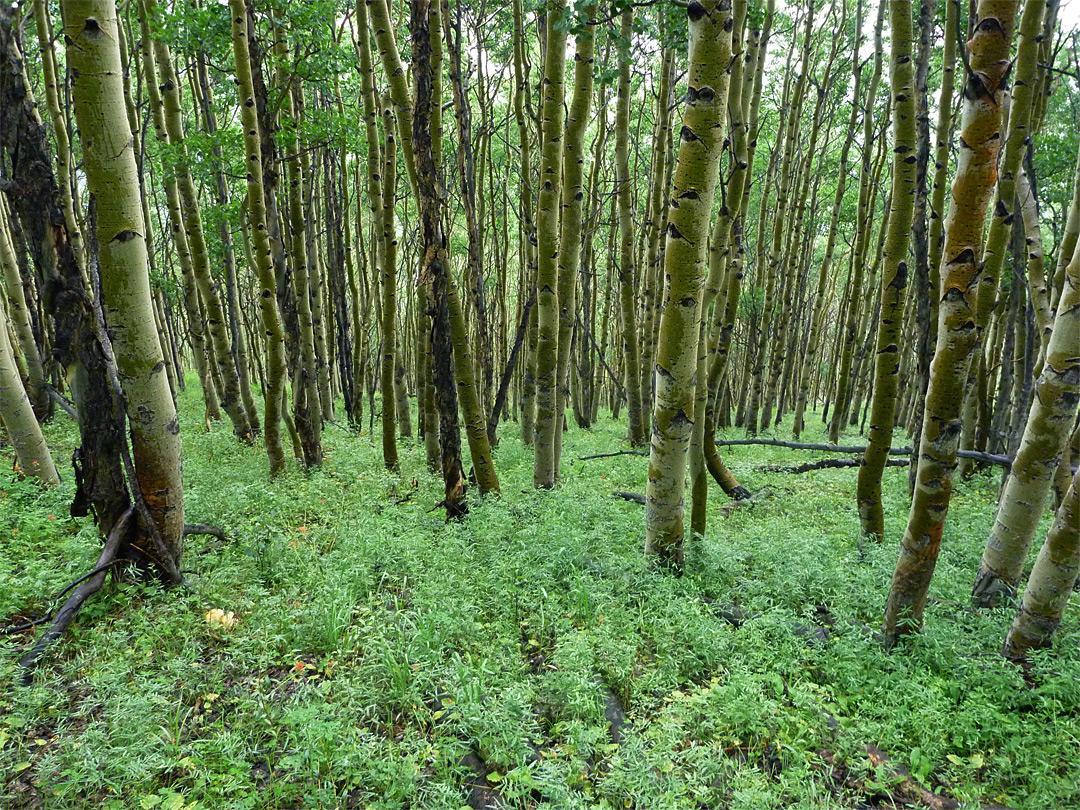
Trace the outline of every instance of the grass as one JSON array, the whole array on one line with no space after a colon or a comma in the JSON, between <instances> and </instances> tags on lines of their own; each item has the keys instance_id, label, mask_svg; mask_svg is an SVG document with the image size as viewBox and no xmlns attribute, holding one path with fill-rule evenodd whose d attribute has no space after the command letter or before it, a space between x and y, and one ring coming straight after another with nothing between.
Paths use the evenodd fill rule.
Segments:
<instances>
[{"instance_id":1,"label":"grass","mask_svg":"<svg viewBox=\"0 0 1080 810\"><path fill-rule=\"evenodd\" d=\"M1031 810L1080 806L1080 607L1074 598L1054 649L1034 656L1034 687L998 655L1012 610L977 612L967 607L970 586L993 516L998 476L987 473L960 484L950 513L924 632L886 654L875 639L907 509L905 469L886 470L886 543L859 547L854 470L828 470L799 476L758 472L758 464L811 457L775 448L732 447L725 457L743 484L770 495L725 517L718 491L710 504L707 538L690 544L687 575L674 579L643 559L643 507L610 497L613 489L644 491L645 460L630 456L581 462L576 457L623 448L624 426L605 419L593 430L566 433L562 485L551 493L531 490L531 451L520 444L515 424L502 425L496 462L504 496L473 504L467 520L447 526L435 505L441 486L424 468L422 445L403 439L401 475L384 472L378 443L333 424L326 427L326 465L309 475L296 468L270 481L264 451L237 445L225 423L200 430L198 393L191 386L182 398L187 519L223 526L230 541L191 537L183 560L192 591L112 581L89 603L28 688L19 686L16 659L32 635L0 636L0 808L461 808L467 806L465 753L475 751L491 771L486 778L514 808L857 808L888 800L891 775L869 763L864 748L876 743L922 782L977 808L994 801ZM0 616L9 624L44 611L50 596L93 565L100 543L90 523L67 518L71 476L53 493L4 474L0 487ZM56 458L68 458L77 437L69 421L58 419L47 433ZM628 716L615 744L604 702L614 695ZM206 623L212 607L236 613L234 628Z\"/></svg>"}]
</instances>

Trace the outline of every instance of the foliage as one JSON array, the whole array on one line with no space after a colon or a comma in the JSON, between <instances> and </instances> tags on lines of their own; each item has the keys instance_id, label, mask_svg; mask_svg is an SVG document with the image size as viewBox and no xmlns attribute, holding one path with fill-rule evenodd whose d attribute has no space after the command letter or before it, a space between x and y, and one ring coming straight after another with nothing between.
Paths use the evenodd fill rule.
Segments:
<instances>
[{"instance_id":1,"label":"foliage","mask_svg":"<svg viewBox=\"0 0 1080 810\"><path fill-rule=\"evenodd\" d=\"M1080 804L1074 744L1080 732L1080 648L1074 599L1055 650L1035 655L1032 686L998 654L1012 609L981 613L967 608L967 590L992 518L997 480L986 474L958 486L924 632L889 654L874 636L895 556L894 542L859 547L852 472L834 469L797 477L757 472L756 464L779 455L775 448L733 448L727 461L759 502L724 515L719 497L710 505L708 538L691 546L687 576L677 579L651 568L642 555L641 507L609 497L611 489L642 489L645 464L634 456L568 463L558 492L535 492L529 486L532 460L508 423L497 452L505 497L474 503L466 521L448 525L431 509L441 486L424 468L422 447L404 441L401 476L386 474L371 439L328 424L324 468L268 480L262 449L239 446L222 423L201 431L199 393L191 384L183 397L186 513L226 529L229 539L191 538L185 555L190 591L112 582L86 608L31 687L17 686L16 658L30 634L0 637L0 763L5 795L38 799L45 807L270 808L288 807L462 808L463 754L470 749L496 769L489 777L514 808L857 807L888 786L890 774L873 770L864 751L868 742L881 746L925 784L978 806L994 800L1029 809ZM43 611L48 596L94 564L98 545L89 523L64 517L73 482L45 493L6 474L0 504L0 609L8 624ZM605 418L594 431L566 434L566 459L621 448L624 426ZM886 535L896 542L906 513L905 470L886 471ZM613 743L603 701L610 691L629 714L620 745ZM50 445L63 458L76 438L63 419L49 426ZM211 609L235 612L236 625L205 620Z\"/></svg>"}]
</instances>

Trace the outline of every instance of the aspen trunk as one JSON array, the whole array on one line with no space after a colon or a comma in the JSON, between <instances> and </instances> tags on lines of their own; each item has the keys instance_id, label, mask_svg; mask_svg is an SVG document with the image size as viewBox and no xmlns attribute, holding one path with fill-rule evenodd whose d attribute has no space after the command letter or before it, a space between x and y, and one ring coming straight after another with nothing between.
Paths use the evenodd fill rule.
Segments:
<instances>
[{"instance_id":1,"label":"aspen trunk","mask_svg":"<svg viewBox=\"0 0 1080 810\"><path fill-rule=\"evenodd\" d=\"M0 305L0 417L15 450L17 462L17 470L22 474L32 475L48 485L53 486L59 483L59 477L16 365L11 343L8 336L8 322L4 307Z\"/></svg>"},{"instance_id":2,"label":"aspen trunk","mask_svg":"<svg viewBox=\"0 0 1080 810\"><path fill-rule=\"evenodd\" d=\"M710 0L689 5L690 57L686 106L684 111L668 228L664 270L667 280L656 355L656 385L646 511L646 554L656 554L664 563L681 569L683 557L686 464L694 417L695 375L702 289L706 277L708 226L715 192L723 135L721 124L725 120L730 66L733 20L730 0Z\"/></svg>"},{"instance_id":3,"label":"aspen trunk","mask_svg":"<svg viewBox=\"0 0 1080 810\"><path fill-rule=\"evenodd\" d=\"M920 629L929 587L940 548L941 538L951 495L965 383L975 338L974 320L977 302L978 262L986 211L996 177L1001 140L1001 108L1017 9L1012 0L980 0L977 12L979 21L967 45L972 72L967 75L961 130L960 149L949 214L945 224L945 243L942 256L937 344L927 395L916 488L887 604L883 630L887 647L893 645L899 636Z\"/></svg>"},{"instance_id":4,"label":"aspen trunk","mask_svg":"<svg viewBox=\"0 0 1080 810\"><path fill-rule=\"evenodd\" d=\"M548 0L543 89L542 148L537 220L538 262L537 277L536 408L534 475L534 487L552 488L556 481L555 448L556 432L561 426L556 409L559 314L558 288L559 230L559 213L563 136L563 107L566 33L562 21L566 9L564 0Z\"/></svg>"},{"instance_id":5,"label":"aspen trunk","mask_svg":"<svg viewBox=\"0 0 1080 810\"><path fill-rule=\"evenodd\" d=\"M161 568L176 573L181 559L184 520L179 423L164 367L164 359L154 323L138 174L124 102L115 4L109 0L88 0L67 4L65 31L74 82L73 99L81 140L88 188L97 202L96 230L100 264L101 304L125 400L137 481L130 484L140 488L154 526L145 529L161 541L157 552L168 555Z\"/></svg>"},{"instance_id":6,"label":"aspen trunk","mask_svg":"<svg viewBox=\"0 0 1080 810\"><path fill-rule=\"evenodd\" d=\"M574 90L566 121L563 142L560 189L558 276L558 345L555 384L554 476L559 480L563 429L566 417L568 376L571 359L571 347L577 310L577 277L580 265L583 197L584 137L592 103L595 50L594 24L587 23L575 39L574 74ZM583 9L587 20L595 19L597 6L592 3Z\"/></svg>"},{"instance_id":7,"label":"aspen trunk","mask_svg":"<svg viewBox=\"0 0 1080 810\"><path fill-rule=\"evenodd\" d=\"M636 296L631 201L631 179L629 163L630 67L629 53L620 52L616 118L616 159L618 212L620 248L618 269L624 377L627 400L630 444L635 447L644 445L647 440L642 394L635 300ZM627 49L631 40L633 23L633 9L628 7L621 14L621 35Z\"/></svg>"},{"instance_id":8,"label":"aspen trunk","mask_svg":"<svg viewBox=\"0 0 1080 810\"><path fill-rule=\"evenodd\" d=\"M283 334L276 292L277 285L267 221L267 213L264 195L261 140L248 42L248 26L246 0L230 0L233 52L240 99L247 171L247 208L255 262L258 272L261 322L266 344L266 385L264 389L264 438L272 476L285 470L285 457L281 442L282 398L285 388L286 360Z\"/></svg>"},{"instance_id":9,"label":"aspen trunk","mask_svg":"<svg viewBox=\"0 0 1080 810\"><path fill-rule=\"evenodd\" d=\"M866 452L858 474L857 499L862 533L882 540L884 533L884 512L881 499L881 482L894 429L899 379L900 348L908 274L907 257L914 211L917 169L916 146L916 112L912 46L913 42L912 7L907 3L890 3L891 57L890 61L893 132L893 155L891 204L882 255L883 263L880 291L880 314L878 318L870 429Z\"/></svg>"},{"instance_id":10,"label":"aspen trunk","mask_svg":"<svg viewBox=\"0 0 1080 810\"><path fill-rule=\"evenodd\" d=\"M1021 604L1008 633L1003 650L1004 656L1014 661L1024 660L1030 650L1048 647L1057 628L1074 589L1080 569L1080 472L1073 474L1071 484L1063 500L1030 574Z\"/></svg>"},{"instance_id":11,"label":"aspen trunk","mask_svg":"<svg viewBox=\"0 0 1080 810\"><path fill-rule=\"evenodd\" d=\"M993 528L984 551L973 590L976 603L982 606L995 605L999 594L1014 595L1033 539L1044 511L1054 477L1071 434L1080 396L1080 302L1080 249L1075 249L1068 267L1045 362L1032 399L1022 440L1011 467L999 504Z\"/></svg>"}]
</instances>

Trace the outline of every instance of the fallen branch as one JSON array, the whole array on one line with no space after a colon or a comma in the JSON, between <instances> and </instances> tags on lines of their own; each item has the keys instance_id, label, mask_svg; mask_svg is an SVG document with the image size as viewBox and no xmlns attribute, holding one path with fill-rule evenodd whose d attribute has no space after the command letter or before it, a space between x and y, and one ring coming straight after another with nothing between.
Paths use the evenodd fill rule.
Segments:
<instances>
[{"instance_id":1,"label":"fallen branch","mask_svg":"<svg viewBox=\"0 0 1080 810\"><path fill-rule=\"evenodd\" d=\"M85 602L103 586L107 571L111 567L124 540L135 514L134 507L128 507L109 533L99 559L88 577L74 592L56 614L52 624L49 628L19 662L24 671L22 679L24 684L28 684L32 678L33 672L38 662L54 641L62 635L75 618Z\"/></svg>"},{"instance_id":2,"label":"fallen branch","mask_svg":"<svg viewBox=\"0 0 1080 810\"><path fill-rule=\"evenodd\" d=\"M784 448L848 454L864 454L867 448L864 444L850 446L794 442L790 442L774 439L756 439L716 440L716 446L772 446ZM969 459L999 466L1011 467L1012 458L1003 455L967 450L957 450L957 457ZM889 448L887 454L901 456L910 456L914 451L911 447Z\"/></svg>"},{"instance_id":3,"label":"fallen branch","mask_svg":"<svg viewBox=\"0 0 1080 810\"><path fill-rule=\"evenodd\" d=\"M718 446L772 446L793 449L852 454L865 452L867 446L850 446L826 444L797 442L789 442L776 439L760 438L752 439L737 439L725 440L717 439L715 443ZM891 455L909 455L913 452L911 448L890 448L887 452Z\"/></svg>"},{"instance_id":4,"label":"fallen branch","mask_svg":"<svg viewBox=\"0 0 1080 810\"><path fill-rule=\"evenodd\" d=\"M896 790L905 798L918 803L933 810L954 810L959 806L959 802L949 797L932 792L921 786L912 776L909 770L901 765L894 764L887 754L875 745L867 745L867 752L872 763L876 766L886 767L901 779L896 786Z\"/></svg>"},{"instance_id":5,"label":"fallen branch","mask_svg":"<svg viewBox=\"0 0 1080 810\"><path fill-rule=\"evenodd\" d=\"M224 529L208 524L202 523L196 524L185 524L183 528L183 536L205 535L214 537L224 543L227 539Z\"/></svg>"},{"instance_id":6,"label":"fallen branch","mask_svg":"<svg viewBox=\"0 0 1080 810\"><path fill-rule=\"evenodd\" d=\"M627 455L647 457L648 453L644 451L628 450L623 450L610 453L591 455L577 458L579 461L614 457Z\"/></svg>"},{"instance_id":7,"label":"fallen branch","mask_svg":"<svg viewBox=\"0 0 1080 810\"><path fill-rule=\"evenodd\" d=\"M78 423L78 414L73 404L53 387L50 384L47 388L49 395L58 406L74 420Z\"/></svg>"},{"instance_id":8,"label":"fallen branch","mask_svg":"<svg viewBox=\"0 0 1080 810\"><path fill-rule=\"evenodd\" d=\"M620 491L613 491L613 496L621 498L627 501L634 502L642 505L646 504L646 496L639 493Z\"/></svg>"},{"instance_id":9,"label":"fallen branch","mask_svg":"<svg viewBox=\"0 0 1080 810\"><path fill-rule=\"evenodd\" d=\"M758 471L796 474L825 469L858 467L862 465L862 459L826 459L799 465L786 466L782 465L763 465L758 467ZM893 467L904 467L910 464L910 459L899 458L886 460L886 466Z\"/></svg>"}]
</instances>

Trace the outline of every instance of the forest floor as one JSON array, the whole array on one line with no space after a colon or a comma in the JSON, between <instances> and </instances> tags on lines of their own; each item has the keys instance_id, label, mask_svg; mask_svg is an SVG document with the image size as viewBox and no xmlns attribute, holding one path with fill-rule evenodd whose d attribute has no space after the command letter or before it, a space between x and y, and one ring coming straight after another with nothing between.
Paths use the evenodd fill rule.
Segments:
<instances>
[{"instance_id":1,"label":"forest floor","mask_svg":"<svg viewBox=\"0 0 1080 810\"><path fill-rule=\"evenodd\" d=\"M923 632L887 654L875 638L907 513L905 468L886 470L886 543L859 544L854 468L795 475L760 471L760 464L812 461L821 454L762 447L730 447L724 457L756 502L736 509L714 488L706 539L689 543L687 575L676 579L643 558L644 507L612 497L612 490L645 491L646 461L632 455L579 462L579 456L625 449L623 424L604 418L594 430L566 433L562 485L551 493L532 490L532 456L512 424L502 424L496 458L504 497L472 503L467 520L447 525L439 508L441 484L425 470L422 445L403 439L401 476L383 471L378 440L327 424L324 468L270 479L263 448L239 446L224 422L202 430L199 393L191 385L182 398L186 520L221 525L229 538L189 537L184 562L191 591L112 581L91 601L27 687L20 686L17 659L33 634L0 635L0 808L400 808L454 810L493 801L506 808L850 808L912 805L983 808L999 804L1029 810L1080 807L1080 600L1072 600L1054 650L1035 655L1028 678L999 654L1013 608L979 612L968 607L969 588L993 517L1000 472L983 473L957 486ZM53 594L92 567L101 545L90 521L66 517L74 482L67 464L61 489L49 493L13 478L10 449L0 452L0 619L6 626L44 613ZM61 414L47 432L56 459L70 459L77 433ZM211 609L234 613L235 624L207 621ZM805 439L824 440L816 415ZM770 435L789 439L790 420Z\"/></svg>"}]
</instances>

